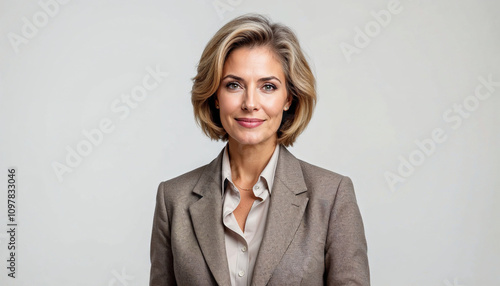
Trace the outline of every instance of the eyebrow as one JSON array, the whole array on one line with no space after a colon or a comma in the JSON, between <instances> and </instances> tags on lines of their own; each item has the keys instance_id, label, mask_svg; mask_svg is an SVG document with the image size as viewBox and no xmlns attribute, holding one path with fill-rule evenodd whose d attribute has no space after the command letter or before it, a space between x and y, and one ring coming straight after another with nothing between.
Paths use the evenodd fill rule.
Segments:
<instances>
[{"instance_id":1,"label":"eyebrow","mask_svg":"<svg viewBox=\"0 0 500 286\"><path fill-rule=\"evenodd\" d=\"M277 77L273 76L269 76L267 77L261 78L258 80L259 82L273 80L273 79L278 81L281 85L282 84L280 80ZM227 78L231 78L240 81L246 81L243 78L230 74L221 79L223 80Z\"/></svg>"}]
</instances>

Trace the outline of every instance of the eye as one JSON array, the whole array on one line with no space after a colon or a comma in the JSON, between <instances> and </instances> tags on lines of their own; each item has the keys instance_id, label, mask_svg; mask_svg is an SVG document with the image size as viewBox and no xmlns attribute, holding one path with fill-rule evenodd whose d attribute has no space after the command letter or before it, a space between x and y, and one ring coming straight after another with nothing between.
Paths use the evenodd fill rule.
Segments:
<instances>
[{"instance_id":1,"label":"eye","mask_svg":"<svg viewBox=\"0 0 500 286\"><path fill-rule=\"evenodd\" d=\"M235 90L239 88L241 86L236 82L230 82L226 84L226 87L231 90Z\"/></svg>"},{"instance_id":2,"label":"eye","mask_svg":"<svg viewBox=\"0 0 500 286\"><path fill-rule=\"evenodd\" d=\"M264 91L269 92L273 91L277 89L275 85L274 84L266 83L263 87Z\"/></svg>"}]
</instances>

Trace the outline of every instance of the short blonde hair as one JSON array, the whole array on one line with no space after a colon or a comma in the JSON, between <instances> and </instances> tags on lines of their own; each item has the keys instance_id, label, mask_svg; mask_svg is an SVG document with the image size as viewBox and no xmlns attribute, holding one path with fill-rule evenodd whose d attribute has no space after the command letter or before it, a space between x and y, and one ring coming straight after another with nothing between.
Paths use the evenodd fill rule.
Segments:
<instances>
[{"instance_id":1,"label":"short blonde hair","mask_svg":"<svg viewBox=\"0 0 500 286\"><path fill-rule=\"evenodd\" d=\"M212 38L208 43L203 52L197 70L197 74L193 79L192 94L191 98L193 106L195 118L205 134L214 140L228 140L228 134L221 125L219 110L215 107L216 95L221 79L225 61L231 52L240 47L268 46L276 55L282 64L285 76L288 96L292 98L292 103L289 109L283 113L283 119L278 131L278 143L287 146L292 146L299 134L304 130L311 119L316 100L315 78L303 53L296 36L291 29L281 24L271 22L266 17L256 14L248 14L236 18L224 25Z\"/></svg>"}]
</instances>

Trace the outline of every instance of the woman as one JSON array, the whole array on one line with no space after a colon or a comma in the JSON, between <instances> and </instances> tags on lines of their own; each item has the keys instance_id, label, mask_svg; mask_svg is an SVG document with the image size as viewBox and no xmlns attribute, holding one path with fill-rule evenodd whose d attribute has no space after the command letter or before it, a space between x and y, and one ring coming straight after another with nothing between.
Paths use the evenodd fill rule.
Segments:
<instances>
[{"instance_id":1,"label":"woman","mask_svg":"<svg viewBox=\"0 0 500 286\"><path fill-rule=\"evenodd\" d=\"M285 26L273 23L259 15L245 15L231 21L219 30L206 47L201 57L192 90L192 102L196 119L206 134L212 139L227 141L227 145L216 159L207 165L160 184L154 218L151 245L151 285L369 285L369 275L366 244L362 221L356 202L352 184L349 178L309 164L295 158L285 147L291 145L309 122L316 101L315 80L293 32Z\"/></svg>"}]
</instances>

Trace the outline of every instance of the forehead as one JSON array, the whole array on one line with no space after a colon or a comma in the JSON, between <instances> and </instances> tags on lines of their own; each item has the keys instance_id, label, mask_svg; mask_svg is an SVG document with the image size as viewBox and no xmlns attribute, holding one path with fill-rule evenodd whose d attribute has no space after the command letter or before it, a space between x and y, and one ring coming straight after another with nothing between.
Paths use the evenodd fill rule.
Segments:
<instances>
[{"instance_id":1,"label":"forehead","mask_svg":"<svg viewBox=\"0 0 500 286\"><path fill-rule=\"evenodd\" d=\"M284 73L282 65L279 59L273 51L268 46L257 46L255 47L241 47L236 49L231 52L224 63L223 74L224 76L231 73L238 73L238 76L268 76L272 75L282 79L284 78Z\"/></svg>"}]
</instances>

